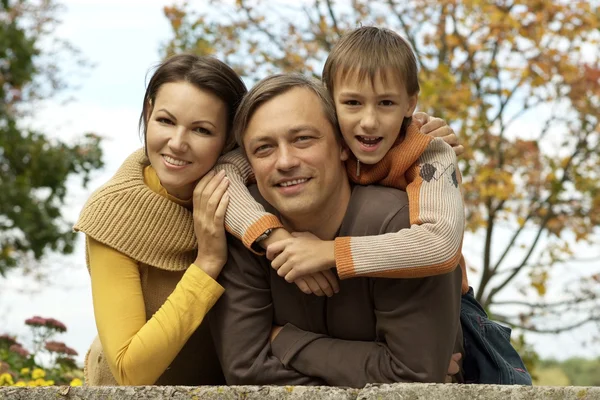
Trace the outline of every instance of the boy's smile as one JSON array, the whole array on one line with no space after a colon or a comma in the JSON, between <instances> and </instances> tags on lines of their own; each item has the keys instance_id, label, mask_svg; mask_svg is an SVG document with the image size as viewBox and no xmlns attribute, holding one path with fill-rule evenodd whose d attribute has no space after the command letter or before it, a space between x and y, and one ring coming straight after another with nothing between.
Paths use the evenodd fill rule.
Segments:
<instances>
[{"instance_id":1,"label":"boy's smile","mask_svg":"<svg viewBox=\"0 0 600 400\"><path fill-rule=\"evenodd\" d=\"M404 118L412 116L417 103L417 94L409 96L406 91L401 78L390 72L380 71L372 82L367 75L363 77L356 71L351 71L336 78L335 89L333 94L341 131L347 144L358 160L366 164L374 164L380 161L394 144L400 132Z\"/></svg>"}]
</instances>

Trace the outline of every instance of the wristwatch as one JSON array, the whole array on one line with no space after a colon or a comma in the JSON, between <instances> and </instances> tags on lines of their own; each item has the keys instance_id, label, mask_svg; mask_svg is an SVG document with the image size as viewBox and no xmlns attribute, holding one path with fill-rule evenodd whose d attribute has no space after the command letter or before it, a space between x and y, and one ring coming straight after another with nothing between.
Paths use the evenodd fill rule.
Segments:
<instances>
[{"instance_id":1,"label":"wristwatch","mask_svg":"<svg viewBox=\"0 0 600 400\"><path fill-rule=\"evenodd\" d=\"M273 229L269 228L255 240L256 245L257 244L264 240L268 238L269 236L273 231Z\"/></svg>"}]
</instances>

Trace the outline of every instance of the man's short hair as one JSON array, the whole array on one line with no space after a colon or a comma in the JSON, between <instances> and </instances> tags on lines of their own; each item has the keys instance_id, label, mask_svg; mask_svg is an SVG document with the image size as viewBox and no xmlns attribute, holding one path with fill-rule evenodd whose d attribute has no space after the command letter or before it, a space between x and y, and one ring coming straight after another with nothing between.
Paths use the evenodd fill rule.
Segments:
<instances>
[{"instance_id":1,"label":"man's short hair","mask_svg":"<svg viewBox=\"0 0 600 400\"><path fill-rule=\"evenodd\" d=\"M243 143L245 132L252 117L256 110L264 103L295 88L305 88L315 93L321 102L323 112L325 116L330 123L335 133L337 140L341 142L343 140L339 131L338 123L333 100L322 83L313 79L297 74L277 74L266 78L257 83L244 97L238 109L233 122L234 135L238 144L242 149L243 153L245 154Z\"/></svg>"},{"instance_id":2,"label":"man's short hair","mask_svg":"<svg viewBox=\"0 0 600 400\"><path fill-rule=\"evenodd\" d=\"M334 96L334 86L336 78L344 79L350 74L357 72L359 81L369 78L372 84L378 73L390 71L400 77L409 96L413 96L419 92L418 69L415 55L409 43L395 32L389 29L370 26L364 26L353 30L343 35L334 46L325 63L322 76L323 81L330 94ZM387 79L386 75L382 74L382 79Z\"/></svg>"}]
</instances>

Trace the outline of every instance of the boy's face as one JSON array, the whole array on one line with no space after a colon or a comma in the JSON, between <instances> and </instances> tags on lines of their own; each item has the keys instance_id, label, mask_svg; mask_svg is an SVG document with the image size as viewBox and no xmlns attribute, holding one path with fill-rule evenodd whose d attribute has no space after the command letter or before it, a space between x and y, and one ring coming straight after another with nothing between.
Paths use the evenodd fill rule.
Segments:
<instances>
[{"instance_id":1,"label":"boy's face","mask_svg":"<svg viewBox=\"0 0 600 400\"><path fill-rule=\"evenodd\" d=\"M333 95L341 132L350 149L360 162L367 164L374 164L380 161L390 149L398 137L404 118L412 115L415 109L418 95L409 96L401 79L391 72L379 72L372 83L368 77L359 80L357 70L346 75L342 80L339 73L335 80Z\"/></svg>"}]
</instances>

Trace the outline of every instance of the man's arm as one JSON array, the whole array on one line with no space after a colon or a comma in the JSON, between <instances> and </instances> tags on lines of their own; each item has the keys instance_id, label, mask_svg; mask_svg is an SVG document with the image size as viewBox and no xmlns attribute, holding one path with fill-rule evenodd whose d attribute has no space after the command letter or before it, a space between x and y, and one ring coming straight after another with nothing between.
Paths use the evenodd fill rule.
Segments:
<instances>
[{"instance_id":1,"label":"man's arm","mask_svg":"<svg viewBox=\"0 0 600 400\"><path fill-rule=\"evenodd\" d=\"M362 387L368 383L416 382L443 382L453 350L459 322L461 273L458 269L448 274L418 279L379 279L374 282L374 310L377 320L376 326L377 342L369 342L342 340L301 330L290 324L284 326L272 343L273 354L282 360L283 364L305 374L324 379L328 385Z\"/></svg>"},{"instance_id":2,"label":"man's arm","mask_svg":"<svg viewBox=\"0 0 600 400\"><path fill-rule=\"evenodd\" d=\"M241 242L230 237L228 241L229 251L229 258L217 281L225 288L225 292L209 314L211 328L217 352L228 384L233 385L323 385L324 381L287 368L271 353L270 336L273 323L273 310L268 271L262 266L251 252L244 248Z\"/></svg>"}]
</instances>

